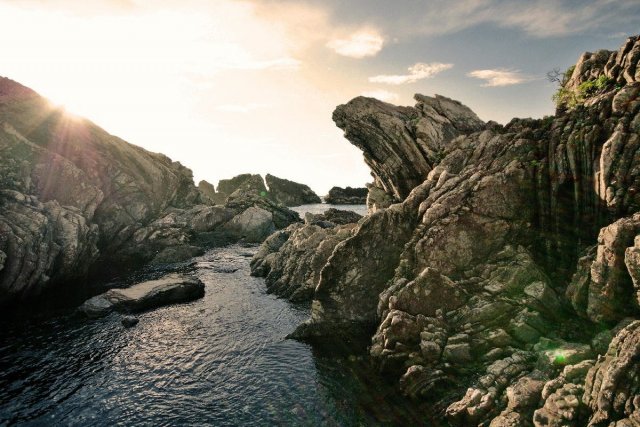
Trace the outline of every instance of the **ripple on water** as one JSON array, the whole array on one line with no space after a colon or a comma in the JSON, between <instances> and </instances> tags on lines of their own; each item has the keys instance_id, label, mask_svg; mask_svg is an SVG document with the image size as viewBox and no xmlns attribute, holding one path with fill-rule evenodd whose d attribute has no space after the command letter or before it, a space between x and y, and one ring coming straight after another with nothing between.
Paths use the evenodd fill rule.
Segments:
<instances>
[{"instance_id":1,"label":"ripple on water","mask_svg":"<svg viewBox=\"0 0 640 427\"><path fill-rule=\"evenodd\" d=\"M367 368L348 368L344 360L315 356L307 345L283 338L307 316L307 311L265 293L263 280L249 276L247 253L256 249L232 246L212 250L196 260L196 272L207 288L204 298L190 303L165 307L139 315L140 322L135 328L123 329L116 314L91 322L68 315L25 321L2 321L0 332L0 424L51 425L244 425L357 425L361 423L399 422L403 418L372 418L372 406L380 406L368 385L378 389L382 384L366 384ZM411 416L413 424L424 419Z\"/></svg>"}]
</instances>

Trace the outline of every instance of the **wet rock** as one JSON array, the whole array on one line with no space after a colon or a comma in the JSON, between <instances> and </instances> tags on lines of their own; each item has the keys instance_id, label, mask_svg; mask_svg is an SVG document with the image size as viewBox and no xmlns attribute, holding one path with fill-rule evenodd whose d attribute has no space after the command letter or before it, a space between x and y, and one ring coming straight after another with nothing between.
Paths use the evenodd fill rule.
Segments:
<instances>
[{"instance_id":1,"label":"wet rock","mask_svg":"<svg viewBox=\"0 0 640 427\"><path fill-rule=\"evenodd\" d=\"M127 328L133 327L139 323L139 319L137 317L129 315L128 315L121 317L121 322L124 327Z\"/></svg>"},{"instance_id":2,"label":"wet rock","mask_svg":"<svg viewBox=\"0 0 640 427\"><path fill-rule=\"evenodd\" d=\"M165 305L190 301L204 296L204 284L199 280L189 276L173 273L159 279L138 283L128 288L120 289L112 289L100 295L91 298L81 305L78 310L89 317L101 317L113 311L124 312L135 312L152 309Z\"/></svg>"}]
</instances>

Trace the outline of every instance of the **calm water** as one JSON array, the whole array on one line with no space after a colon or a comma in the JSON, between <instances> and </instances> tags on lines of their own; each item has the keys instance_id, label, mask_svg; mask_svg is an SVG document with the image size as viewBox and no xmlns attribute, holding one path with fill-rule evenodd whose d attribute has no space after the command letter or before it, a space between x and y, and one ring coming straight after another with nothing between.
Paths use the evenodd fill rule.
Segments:
<instances>
[{"instance_id":1,"label":"calm water","mask_svg":"<svg viewBox=\"0 0 640 427\"><path fill-rule=\"evenodd\" d=\"M367 205L337 205L321 203L322 204L309 204L290 208L300 214L303 219L304 215L307 211L313 214L320 214L331 208L342 210L346 210L353 211L363 216L367 215Z\"/></svg>"},{"instance_id":2,"label":"calm water","mask_svg":"<svg viewBox=\"0 0 640 427\"><path fill-rule=\"evenodd\" d=\"M217 426L308 425L413 425L425 423L425 412L398 399L393 388L379 382L364 361L352 357L320 355L304 344L283 338L307 316L307 308L299 308L265 293L262 279L249 277L249 256L257 249L233 246L212 250L197 260L196 273L207 286L204 299L187 304L169 306L141 314L136 328L123 329L117 314L91 322L66 313L43 320L0 322L0 425L213 425Z\"/></svg>"}]
</instances>

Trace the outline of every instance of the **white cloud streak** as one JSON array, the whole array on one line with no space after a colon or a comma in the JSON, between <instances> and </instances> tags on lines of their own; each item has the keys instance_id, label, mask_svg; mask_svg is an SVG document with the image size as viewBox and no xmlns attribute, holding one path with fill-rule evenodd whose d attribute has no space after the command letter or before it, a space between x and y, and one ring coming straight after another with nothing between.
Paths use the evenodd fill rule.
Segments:
<instances>
[{"instance_id":1,"label":"white cloud streak","mask_svg":"<svg viewBox=\"0 0 640 427\"><path fill-rule=\"evenodd\" d=\"M598 28L614 25L615 23L632 22L634 17L625 13L638 5L636 0L606 0L584 1L579 6L566 0L463 0L453 3L448 0L431 0L426 7L426 13L420 17L421 24L417 31L424 34L445 34L452 33L483 24L490 24L498 27L518 29L532 36L541 38L563 36L580 33Z\"/></svg>"},{"instance_id":2,"label":"white cloud streak","mask_svg":"<svg viewBox=\"0 0 640 427\"><path fill-rule=\"evenodd\" d=\"M498 87L515 85L527 82L532 80L532 78L514 70L498 69L485 69L483 70L476 70L472 71L467 74L470 77L480 79L486 82L481 86L485 87Z\"/></svg>"},{"instance_id":3,"label":"white cloud streak","mask_svg":"<svg viewBox=\"0 0 640 427\"><path fill-rule=\"evenodd\" d=\"M408 69L409 73L402 75L379 75L368 78L371 83L380 83L394 85L398 85L412 83L422 79L431 78L440 73L453 67L453 64L439 63L417 63Z\"/></svg>"},{"instance_id":4,"label":"white cloud streak","mask_svg":"<svg viewBox=\"0 0 640 427\"><path fill-rule=\"evenodd\" d=\"M384 43L384 39L378 32L371 30L363 30L352 34L346 38L342 38L330 40L326 46L334 51L338 54L344 56L358 59L377 55L382 50Z\"/></svg>"}]
</instances>

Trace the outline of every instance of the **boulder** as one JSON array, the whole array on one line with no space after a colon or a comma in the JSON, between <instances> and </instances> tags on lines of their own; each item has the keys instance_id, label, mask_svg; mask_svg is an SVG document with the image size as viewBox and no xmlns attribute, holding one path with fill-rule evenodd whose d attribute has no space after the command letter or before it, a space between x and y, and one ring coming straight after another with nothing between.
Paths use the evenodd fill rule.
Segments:
<instances>
[{"instance_id":1,"label":"boulder","mask_svg":"<svg viewBox=\"0 0 640 427\"><path fill-rule=\"evenodd\" d=\"M102 294L91 298L83 303L78 310L89 317L103 317L113 311L124 312L137 312L151 309L166 305L191 301L203 297L205 291L204 284L198 279L173 272L159 279L138 283L128 288L118 289L112 289Z\"/></svg>"},{"instance_id":2,"label":"boulder","mask_svg":"<svg viewBox=\"0 0 640 427\"><path fill-rule=\"evenodd\" d=\"M224 225L224 231L229 235L236 239L251 243L261 242L272 233L275 231L275 225L273 219L273 214L267 210L256 206L251 206L233 218L229 222Z\"/></svg>"},{"instance_id":3,"label":"boulder","mask_svg":"<svg viewBox=\"0 0 640 427\"><path fill-rule=\"evenodd\" d=\"M264 177L269 190L269 197L277 203L287 206L297 206L305 204L310 204L321 203L321 198L306 185L298 183L285 179L279 178L269 174Z\"/></svg>"}]
</instances>

